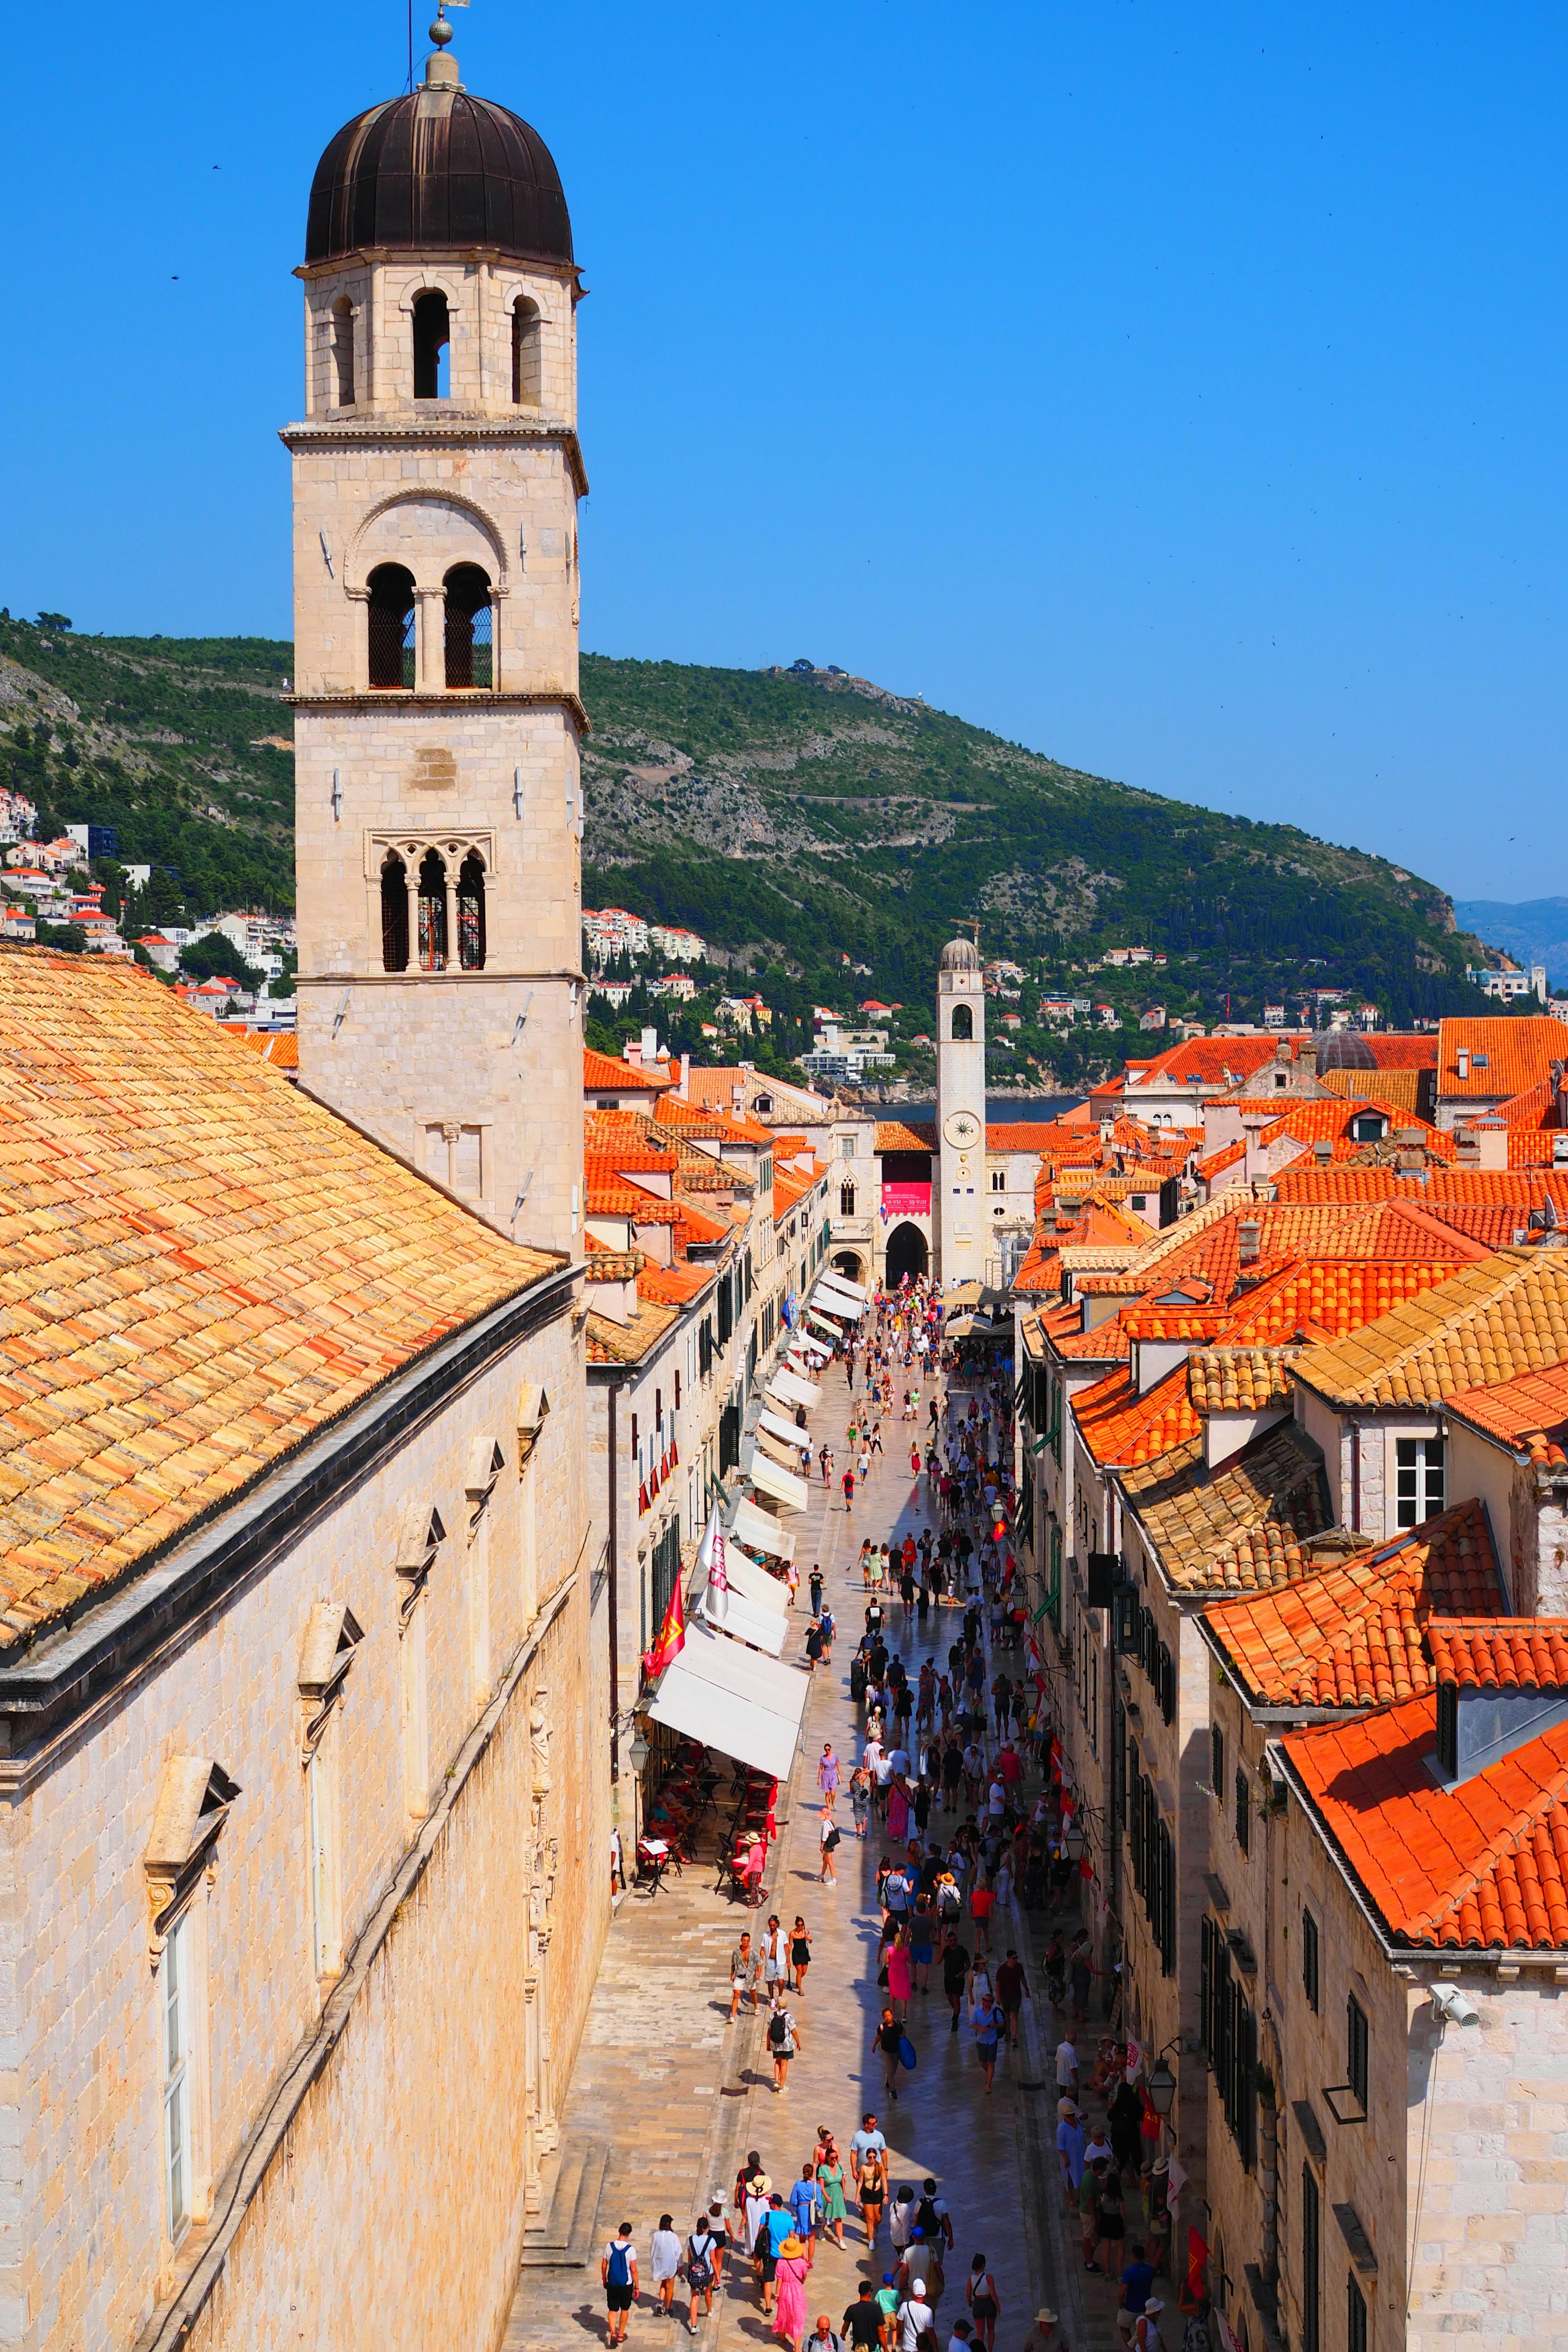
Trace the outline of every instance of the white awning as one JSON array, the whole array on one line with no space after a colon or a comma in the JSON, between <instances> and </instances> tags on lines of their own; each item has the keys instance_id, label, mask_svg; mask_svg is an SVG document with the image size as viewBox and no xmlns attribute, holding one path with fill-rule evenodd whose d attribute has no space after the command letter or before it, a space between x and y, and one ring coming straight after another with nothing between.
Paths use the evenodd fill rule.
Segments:
<instances>
[{"instance_id":1,"label":"white awning","mask_svg":"<svg viewBox=\"0 0 1568 2352\"><path fill-rule=\"evenodd\" d=\"M814 1295L818 1297L827 1296L844 1300L847 1309L856 1313L863 1313L869 1303L865 1295L858 1286L847 1284L840 1277L826 1270L819 1277Z\"/></svg>"},{"instance_id":2,"label":"white awning","mask_svg":"<svg viewBox=\"0 0 1568 2352\"><path fill-rule=\"evenodd\" d=\"M756 1453L763 1458L772 1462L786 1472L793 1472L800 1466L800 1457L796 1452L759 1426L754 1435L753 1444Z\"/></svg>"},{"instance_id":3,"label":"white awning","mask_svg":"<svg viewBox=\"0 0 1568 2352\"><path fill-rule=\"evenodd\" d=\"M793 1342L786 1360L789 1369L794 1369L802 1361L811 1372L818 1372L831 1352L825 1343L814 1334L803 1330Z\"/></svg>"},{"instance_id":4,"label":"white awning","mask_svg":"<svg viewBox=\"0 0 1568 2352\"><path fill-rule=\"evenodd\" d=\"M826 1317L817 1313L815 1307L808 1307L806 1311L811 1320L836 1343L842 1339L844 1335L838 1328L826 1320Z\"/></svg>"},{"instance_id":5,"label":"white awning","mask_svg":"<svg viewBox=\"0 0 1568 2352\"><path fill-rule=\"evenodd\" d=\"M774 1372L766 1391L768 1395L786 1403L812 1409L820 1402L821 1389L787 1368L782 1368Z\"/></svg>"},{"instance_id":6,"label":"white awning","mask_svg":"<svg viewBox=\"0 0 1568 2352\"><path fill-rule=\"evenodd\" d=\"M805 1481L777 1465L758 1450L753 1454L746 1472L757 1490L792 1509L803 1511L807 1507L808 1491Z\"/></svg>"},{"instance_id":7,"label":"white awning","mask_svg":"<svg viewBox=\"0 0 1568 2352\"><path fill-rule=\"evenodd\" d=\"M828 1283L864 1304L869 1304L869 1294L863 1286L857 1284L835 1267L830 1266L824 1269L819 1278L823 1283Z\"/></svg>"},{"instance_id":8,"label":"white awning","mask_svg":"<svg viewBox=\"0 0 1568 2352\"><path fill-rule=\"evenodd\" d=\"M824 1281L813 1292L809 1305L814 1309L823 1309L847 1321L857 1320L868 1310L863 1303L838 1292Z\"/></svg>"},{"instance_id":9,"label":"white awning","mask_svg":"<svg viewBox=\"0 0 1568 2352\"><path fill-rule=\"evenodd\" d=\"M705 1586L700 1606L709 1621L721 1626L728 1635L743 1643L752 1643L776 1658L782 1652L787 1633L787 1614L763 1605L741 1591L732 1580L729 1591L717 1594Z\"/></svg>"},{"instance_id":10,"label":"white awning","mask_svg":"<svg viewBox=\"0 0 1568 2352\"><path fill-rule=\"evenodd\" d=\"M786 1586L730 1540L726 1545L726 1572L731 1590L740 1592L755 1604L766 1608L782 1618L788 1617L788 1598Z\"/></svg>"},{"instance_id":11,"label":"white awning","mask_svg":"<svg viewBox=\"0 0 1568 2352\"><path fill-rule=\"evenodd\" d=\"M784 1529L778 1520L743 1497L737 1503L730 1529L742 1542L752 1549L791 1560L795 1551L795 1536Z\"/></svg>"},{"instance_id":12,"label":"white awning","mask_svg":"<svg viewBox=\"0 0 1568 2352\"><path fill-rule=\"evenodd\" d=\"M663 1675L647 1711L653 1719L783 1780L787 1777L795 1757L809 1681L807 1673L747 1649L742 1644L695 1620L689 1621L684 1645Z\"/></svg>"},{"instance_id":13,"label":"white awning","mask_svg":"<svg viewBox=\"0 0 1568 2352\"><path fill-rule=\"evenodd\" d=\"M809 1454L812 1442L806 1430L770 1410L764 1405L759 1412L759 1428L775 1438Z\"/></svg>"}]
</instances>

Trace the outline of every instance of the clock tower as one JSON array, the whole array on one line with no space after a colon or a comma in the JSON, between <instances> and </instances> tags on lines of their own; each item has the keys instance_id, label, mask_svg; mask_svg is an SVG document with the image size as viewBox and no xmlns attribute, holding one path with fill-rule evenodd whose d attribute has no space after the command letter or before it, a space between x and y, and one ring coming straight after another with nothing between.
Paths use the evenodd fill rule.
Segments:
<instances>
[{"instance_id":1,"label":"clock tower","mask_svg":"<svg viewBox=\"0 0 1568 2352\"><path fill-rule=\"evenodd\" d=\"M985 1260L985 1166L984 996L978 948L968 939L954 939L943 949L940 961L936 1011L937 1044L938 1200L932 1223L936 1277L944 1285L981 1276Z\"/></svg>"}]
</instances>

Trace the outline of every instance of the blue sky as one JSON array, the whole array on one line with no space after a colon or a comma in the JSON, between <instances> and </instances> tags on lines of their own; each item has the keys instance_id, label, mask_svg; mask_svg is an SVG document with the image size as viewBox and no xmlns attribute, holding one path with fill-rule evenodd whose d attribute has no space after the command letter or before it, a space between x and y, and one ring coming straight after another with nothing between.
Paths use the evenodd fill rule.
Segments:
<instances>
[{"instance_id":1,"label":"blue sky","mask_svg":"<svg viewBox=\"0 0 1568 2352\"><path fill-rule=\"evenodd\" d=\"M1560 845L1564 760L1564 124L1568 17L1560 8L1079 5L637 7L585 1L566 20L492 0L454 16L465 80L533 121L560 163L591 298L581 310L583 428L594 493L584 514L584 646L606 652L753 666L804 655L862 672L1086 768L1390 855L1463 897L1531 898L1568 888ZM7 141L14 266L1 394L9 462L0 512L0 602L111 632L289 633L287 469L274 430L300 406L299 260L313 163L340 122L404 83L406 19L377 0L288 13L268 1L155 19L88 0L29 35Z\"/></svg>"}]
</instances>

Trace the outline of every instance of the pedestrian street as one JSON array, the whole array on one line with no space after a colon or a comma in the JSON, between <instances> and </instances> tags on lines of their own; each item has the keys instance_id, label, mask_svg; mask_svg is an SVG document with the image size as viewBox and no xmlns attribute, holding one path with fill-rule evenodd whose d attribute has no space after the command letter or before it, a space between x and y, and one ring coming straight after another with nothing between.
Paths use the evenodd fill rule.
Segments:
<instances>
[{"instance_id":1,"label":"pedestrian street","mask_svg":"<svg viewBox=\"0 0 1568 2352\"><path fill-rule=\"evenodd\" d=\"M605 2341L599 2259L621 2221L631 2221L640 2273L628 2343L686 2339L688 2289L678 2280L673 2319L655 2308L648 2241L665 2211L682 2242L715 2196L733 2233L736 2172L752 2149L786 2199L825 2125L843 2153L868 2110L887 2136L889 2189L935 2177L955 2231L935 2323L945 2347L975 2253L983 2253L998 2290L997 2352L1041 2352L1035 2315L1043 2305L1061 2315L1048 2343L1080 2352L1115 2352L1114 2289L1082 2274L1077 2220L1061 2212L1053 2054L1061 2022L1026 2001L1019 2047L1001 2055L988 2097L966 2017L954 2034L939 1965L910 2001L908 2029L919 2063L889 2101L874 2036L884 1998L876 1982L879 1917L874 1877L887 1842L873 1811L863 1843L855 1838L847 1794L837 1797L837 1886L819 1885L817 1761L830 1741L847 1777L862 1752L860 1710L848 1696L848 1665L865 1622L859 1547L937 1524L927 1479L909 1475L909 1425L884 1412L882 1454L847 1511L837 1468L826 1486L814 1460L808 1510L793 1518L801 1585L785 1657L803 1655L807 1577L819 1562L837 1628L832 1660L816 1669L762 1905L751 1911L714 1892L712 1864L691 1864L656 1895L630 1887L614 1922L563 2116L563 2165L574 2147L608 2143L595 2238L579 2269L523 2269L505 2344L515 2352ZM743 1928L759 1943L773 1912L788 1929L799 1913L813 1937L805 1991L789 1996L801 2039L782 2093L774 2092L763 2011L730 2023L729 1954ZM810 2325L824 2312L837 2332L862 2277L878 2285L896 2264L886 2215L871 2252L849 2183L843 2251L818 2233L806 2294ZM775 2341L761 2308L753 2265L732 2242L710 2317L698 2312L697 2335L709 2352ZM914 1677L924 1657L945 1659L960 1612L933 1608L926 1633L904 1622L896 1586L883 1595L887 1639ZM841 1465L850 1400L842 1366L824 1370L812 1435L827 1438ZM1043 1991L1026 1916L1015 1899L992 1919L993 1962L1016 1945L1037 2001ZM932 1811L931 1835L951 1830L958 1817ZM1095 2037L1080 2033L1086 2076ZM959 1934L973 1950L973 1922L965 1916ZM921 1433L931 1389L920 1391Z\"/></svg>"}]
</instances>

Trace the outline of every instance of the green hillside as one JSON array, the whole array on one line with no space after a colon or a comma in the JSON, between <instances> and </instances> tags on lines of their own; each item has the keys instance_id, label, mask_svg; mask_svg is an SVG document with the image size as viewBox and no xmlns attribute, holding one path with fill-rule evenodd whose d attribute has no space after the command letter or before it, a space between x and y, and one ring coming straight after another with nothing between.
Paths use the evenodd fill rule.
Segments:
<instances>
[{"instance_id":1,"label":"green hillside","mask_svg":"<svg viewBox=\"0 0 1568 2352\"><path fill-rule=\"evenodd\" d=\"M984 951L1025 961L1046 983L1106 997L1131 1018L1156 994L1171 1012L1242 1018L1314 986L1341 985L1399 1022L1476 1003L1459 973L1477 943L1458 934L1445 894L1390 864L1289 828L1225 816L1068 768L957 719L833 670L752 672L586 656L582 688L595 728L585 756L584 898L690 925L802 996L841 982L843 956L870 969L863 992L925 1004L937 950L960 921L979 918ZM87 820L116 828L119 860L156 866L149 918L195 920L225 906L291 904L290 646L258 639L92 638L0 615L0 779L38 801L51 826ZM1108 946L1146 944L1170 959L1161 975L1087 972Z\"/></svg>"}]
</instances>

